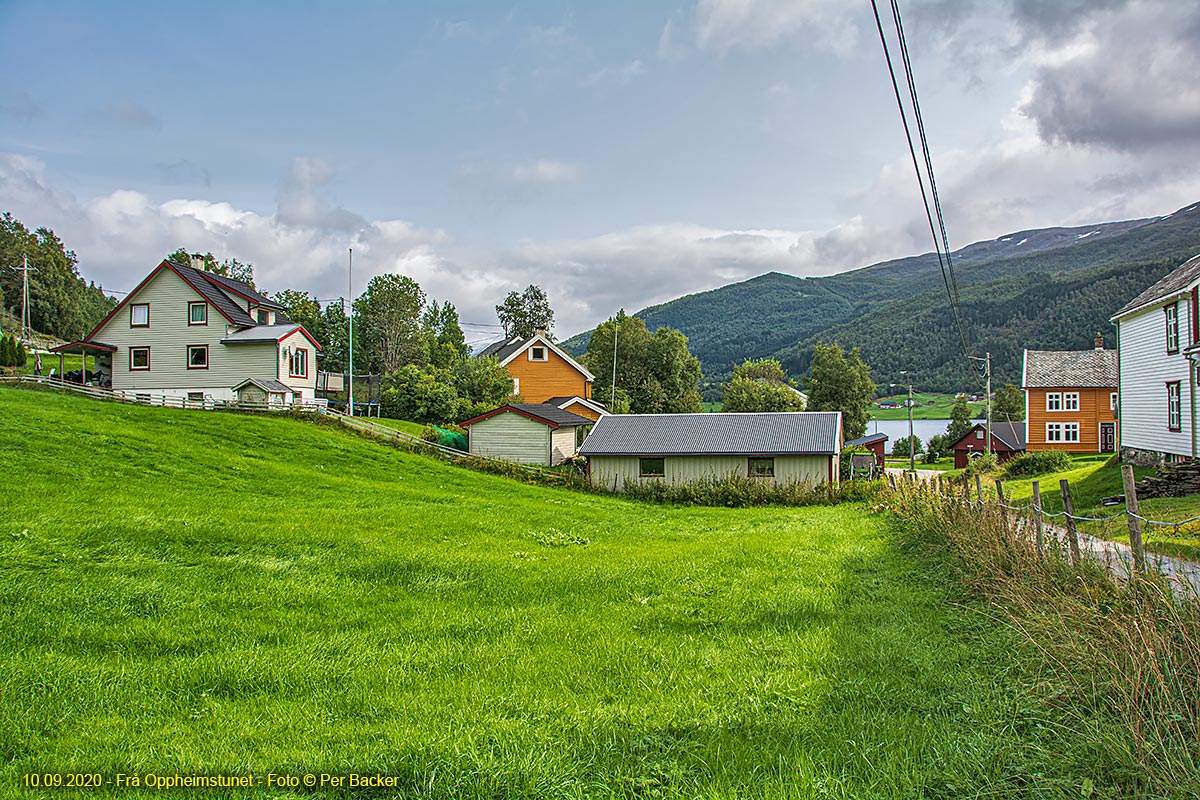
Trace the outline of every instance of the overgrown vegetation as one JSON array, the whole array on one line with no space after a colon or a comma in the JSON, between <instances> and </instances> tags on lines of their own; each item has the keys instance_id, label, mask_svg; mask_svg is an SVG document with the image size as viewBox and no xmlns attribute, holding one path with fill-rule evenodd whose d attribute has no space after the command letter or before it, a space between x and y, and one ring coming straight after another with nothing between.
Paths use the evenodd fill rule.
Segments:
<instances>
[{"instance_id":1,"label":"overgrown vegetation","mask_svg":"<svg viewBox=\"0 0 1200 800\"><path fill-rule=\"evenodd\" d=\"M913 552L946 564L954 576L995 608L1021 636L1023 654L1041 665L1037 672L1021 679L1063 687L1064 693L1053 700L1053 708L1067 716L1073 732L1092 749L1096 768L1080 786L1083 797L1191 797L1200 793L1200 644L1200 597L1154 573L1129 580L1111 576L1101 564L1086 559L1080 570L1073 569L1063 546L1053 540L1045 555L1038 552L1033 535L1014 535L1014 520L993 511L980 512L959 499L943 498L914 484L901 483L900 491L887 493L884 504L897 516L897 529Z\"/></svg>"},{"instance_id":2,"label":"overgrown vegetation","mask_svg":"<svg viewBox=\"0 0 1200 800\"><path fill-rule=\"evenodd\" d=\"M1070 454L1061 450L1028 451L1007 461L1003 467L1003 472L1006 477L1030 477L1068 470L1072 463Z\"/></svg>"},{"instance_id":3,"label":"overgrown vegetation","mask_svg":"<svg viewBox=\"0 0 1200 800\"><path fill-rule=\"evenodd\" d=\"M674 484L659 480L625 482L624 495L634 500L690 506L722 506L732 508L764 506L811 506L863 501L871 499L880 485L880 481L847 481L832 485L825 483L815 485L805 482L771 482L738 475L720 477L714 476L687 483Z\"/></svg>"}]
</instances>

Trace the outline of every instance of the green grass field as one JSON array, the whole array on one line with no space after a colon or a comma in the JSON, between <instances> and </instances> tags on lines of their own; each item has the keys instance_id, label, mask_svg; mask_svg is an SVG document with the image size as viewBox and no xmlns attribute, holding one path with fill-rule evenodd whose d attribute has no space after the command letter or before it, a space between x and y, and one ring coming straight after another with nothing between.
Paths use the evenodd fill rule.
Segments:
<instances>
[{"instance_id":1,"label":"green grass field","mask_svg":"<svg viewBox=\"0 0 1200 800\"><path fill-rule=\"evenodd\" d=\"M377 418L371 416L370 421L416 436L420 436L425 426L421 423L383 417Z\"/></svg>"},{"instance_id":2,"label":"green grass field","mask_svg":"<svg viewBox=\"0 0 1200 800\"><path fill-rule=\"evenodd\" d=\"M1037 660L987 608L976 608L936 562L902 552L887 521L862 506L781 509L672 508L537 487L468 471L353 436L336 427L286 418L120 406L46 392L0 387L0 482L6 497L0 521L0 795L29 772L71 768L107 775L107 787L77 796L126 796L110 783L116 772L383 772L400 777L405 796L440 797L1073 797L1114 769L1063 726ZM260 787L253 797L301 796ZM317 792L304 797L392 795Z\"/></svg>"},{"instance_id":3,"label":"green grass field","mask_svg":"<svg viewBox=\"0 0 1200 800\"><path fill-rule=\"evenodd\" d=\"M951 394L924 393L914 392L914 399L917 404L913 409L913 419L949 419L951 410L956 398ZM906 407L882 409L877 406L881 402L896 402L902 404L907 401L907 392L899 395L878 398L873 402L870 412L873 418L883 420L908 420L908 411ZM973 418L982 418L985 413L985 407L983 403L969 404Z\"/></svg>"}]
</instances>

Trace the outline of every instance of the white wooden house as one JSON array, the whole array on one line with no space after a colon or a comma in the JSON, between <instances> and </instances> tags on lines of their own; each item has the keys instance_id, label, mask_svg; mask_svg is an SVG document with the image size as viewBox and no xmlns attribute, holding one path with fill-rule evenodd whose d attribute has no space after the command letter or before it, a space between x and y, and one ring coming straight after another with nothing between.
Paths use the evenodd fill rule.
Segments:
<instances>
[{"instance_id":1,"label":"white wooden house","mask_svg":"<svg viewBox=\"0 0 1200 800\"><path fill-rule=\"evenodd\" d=\"M1127 461L1150 462L1196 457L1198 453L1197 386L1200 379L1200 255L1186 262L1131 301L1110 319L1117 326L1119 436L1122 459Z\"/></svg>"},{"instance_id":2,"label":"white wooden house","mask_svg":"<svg viewBox=\"0 0 1200 800\"><path fill-rule=\"evenodd\" d=\"M547 466L557 465L576 455L580 431L593 424L592 420L548 404L509 404L460 423L468 429L468 450L472 455Z\"/></svg>"}]
</instances>

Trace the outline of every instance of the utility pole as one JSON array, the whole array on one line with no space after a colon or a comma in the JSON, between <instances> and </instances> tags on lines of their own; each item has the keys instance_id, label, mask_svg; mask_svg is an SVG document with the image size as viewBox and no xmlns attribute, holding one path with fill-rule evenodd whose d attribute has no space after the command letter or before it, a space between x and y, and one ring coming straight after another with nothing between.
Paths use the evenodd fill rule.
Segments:
<instances>
[{"instance_id":1,"label":"utility pole","mask_svg":"<svg viewBox=\"0 0 1200 800\"><path fill-rule=\"evenodd\" d=\"M348 288L349 302L349 364L348 387L348 415L354 417L354 397L353 382L354 378L353 359L353 300L352 259L353 249L349 248Z\"/></svg>"},{"instance_id":2,"label":"utility pole","mask_svg":"<svg viewBox=\"0 0 1200 800\"><path fill-rule=\"evenodd\" d=\"M21 332L23 340L29 341L31 332L31 327L29 321L29 302L30 298L29 291L29 272L39 270L29 266L27 255L23 255L23 267L9 267L14 271L23 272Z\"/></svg>"},{"instance_id":3,"label":"utility pole","mask_svg":"<svg viewBox=\"0 0 1200 800\"><path fill-rule=\"evenodd\" d=\"M969 356L970 360L984 363L985 367L986 386L985 390L986 394L985 398L986 416L986 450L989 455L993 452L992 431L992 402L991 381L990 352L985 354L984 358Z\"/></svg>"},{"instance_id":4,"label":"utility pole","mask_svg":"<svg viewBox=\"0 0 1200 800\"><path fill-rule=\"evenodd\" d=\"M908 403L909 433L910 467L910 472L915 472L915 444L913 426L913 386L909 382Z\"/></svg>"},{"instance_id":5,"label":"utility pole","mask_svg":"<svg viewBox=\"0 0 1200 800\"><path fill-rule=\"evenodd\" d=\"M619 314L614 320L613 363L609 412L613 414L613 409L615 405L615 393L617 360L617 340L619 328Z\"/></svg>"}]
</instances>

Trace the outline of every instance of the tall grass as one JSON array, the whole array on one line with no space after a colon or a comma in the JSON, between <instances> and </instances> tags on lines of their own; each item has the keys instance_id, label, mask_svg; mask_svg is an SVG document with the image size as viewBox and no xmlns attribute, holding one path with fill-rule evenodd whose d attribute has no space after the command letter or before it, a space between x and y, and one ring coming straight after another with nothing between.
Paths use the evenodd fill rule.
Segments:
<instances>
[{"instance_id":1,"label":"tall grass","mask_svg":"<svg viewBox=\"0 0 1200 800\"><path fill-rule=\"evenodd\" d=\"M1194 591L1155 573L1136 576L1085 557L1078 569L1072 566L1063 544L1050 535L1045 554L1038 552L1031 522L972 506L960 498L940 496L928 488L906 483L883 495L882 505L896 515L909 547L945 560L955 575L992 604L1030 650L1037 654L1047 683L1067 687L1058 704L1079 737L1099 752L1097 763L1110 765L1107 779L1122 796L1197 796L1200 792L1200 600Z\"/></svg>"}]
</instances>

